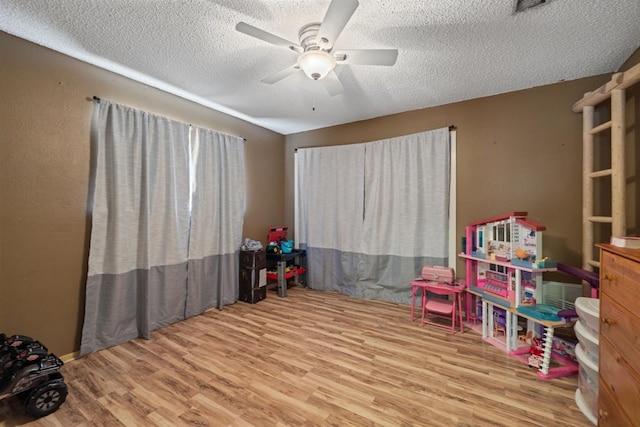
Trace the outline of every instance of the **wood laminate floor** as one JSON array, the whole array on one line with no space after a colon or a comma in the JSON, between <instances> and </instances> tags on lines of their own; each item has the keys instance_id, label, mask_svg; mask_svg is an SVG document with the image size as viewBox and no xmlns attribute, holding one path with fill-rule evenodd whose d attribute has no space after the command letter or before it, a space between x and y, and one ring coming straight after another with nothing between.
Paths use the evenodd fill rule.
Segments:
<instances>
[{"instance_id":1,"label":"wood laminate floor","mask_svg":"<svg viewBox=\"0 0 640 427\"><path fill-rule=\"evenodd\" d=\"M577 376L547 381L538 379L532 369L485 342L474 332L452 335L446 330L410 321L410 306L395 303L357 299L336 293L310 290L299 286L289 289L287 298L279 298L274 291L267 291L267 299L254 305L239 302L220 311L216 309L154 332L150 340L138 339L67 363L62 370L70 391L67 400L57 412L35 421L22 413L20 400L11 398L0 402L0 426L15 426L379 426L591 426L574 403Z\"/></svg>"}]
</instances>

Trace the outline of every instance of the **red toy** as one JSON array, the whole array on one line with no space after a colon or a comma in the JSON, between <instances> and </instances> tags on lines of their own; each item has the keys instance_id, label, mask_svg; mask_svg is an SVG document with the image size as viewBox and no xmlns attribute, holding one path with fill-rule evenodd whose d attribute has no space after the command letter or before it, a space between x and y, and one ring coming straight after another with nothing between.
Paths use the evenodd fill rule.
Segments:
<instances>
[{"instance_id":1,"label":"red toy","mask_svg":"<svg viewBox=\"0 0 640 427\"><path fill-rule=\"evenodd\" d=\"M541 343L539 338L533 337L531 340L531 346L530 344L528 363L529 367L540 368L542 364L543 360L543 351Z\"/></svg>"}]
</instances>

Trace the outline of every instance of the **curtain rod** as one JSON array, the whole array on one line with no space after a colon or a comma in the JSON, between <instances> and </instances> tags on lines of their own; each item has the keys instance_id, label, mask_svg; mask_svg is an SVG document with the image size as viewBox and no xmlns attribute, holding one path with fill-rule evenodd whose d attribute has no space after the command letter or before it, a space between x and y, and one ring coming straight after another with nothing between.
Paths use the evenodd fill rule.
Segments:
<instances>
[{"instance_id":1,"label":"curtain rod","mask_svg":"<svg viewBox=\"0 0 640 427\"><path fill-rule=\"evenodd\" d=\"M91 99L99 104L101 102L101 98L97 96L94 95ZM240 137L242 140L246 142L247 140L246 138L242 137ZM192 126L192 124L189 124L189 126ZM216 131L214 132L218 132L220 131ZM219 132L222 133L224 132ZM229 135L228 133L227 135ZM233 136L232 134L231 136Z\"/></svg>"},{"instance_id":2,"label":"curtain rod","mask_svg":"<svg viewBox=\"0 0 640 427\"><path fill-rule=\"evenodd\" d=\"M100 103L101 99L100 97L94 96L93 95L93 100L94 100L98 103ZM447 128L449 128L449 131L455 130L457 129L455 125L451 125ZM247 139L243 137L242 137L243 141L245 141L246 143ZM298 148L295 148L294 151L297 152ZM191 124L190 125L191 127Z\"/></svg>"},{"instance_id":3,"label":"curtain rod","mask_svg":"<svg viewBox=\"0 0 640 427\"><path fill-rule=\"evenodd\" d=\"M296 147L295 149L294 147L294 152L296 152L300 149L307 148L316 148L314 147ZM448 127L449 131L452 131L457 129L455 125L451 125ZM364 142L363 140L362 142Z\"/></svg>"}]
</instances>

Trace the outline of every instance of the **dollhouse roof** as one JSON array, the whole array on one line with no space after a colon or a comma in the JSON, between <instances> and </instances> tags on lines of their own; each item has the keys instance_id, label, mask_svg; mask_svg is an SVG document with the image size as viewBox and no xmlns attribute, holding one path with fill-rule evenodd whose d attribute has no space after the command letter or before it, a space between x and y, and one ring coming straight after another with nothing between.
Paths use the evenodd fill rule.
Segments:
<instances>
[{"instance_id":1,"label":"dollhouse roof","mask_svg":"<svg viewBox=\"0 0 640 427\"><path fill-rule=\"evenodd\" d=\"M516 222L523 225L532 230L537 231L542 231L547 230L545 226L532 220L525 218L518 218L517 217Z\"/></svg>"},{"instance_id":2,"label":"dollhouse roof","mask_svg":"<svg viewBox=\"0 0 640 427\"><path fill-rule=\"evenodd\" d=\"M532 230L537 231L543 231L547 228L543 225L530 219L526 219L527 212L520 211L516 211L488 218L483 219L470 224L472 226L478 226L490 223L506 220L512 217L516 217L516 222Z\"/></svg>"},{"instance_id":3,"label":"dollhouse roof","mask_svg":"<svg viewBox=\"0 0 640 427\"><path fill-rule=\"evenodd\" d=\"M512 217L520 217L518 218L525 217L529 212L521 212L515 211L517 212L512 212L484 219L474 222L469 225L473 226L477 226L486 224L494 222L506 220Z\"/></svg>"}]
</instances>

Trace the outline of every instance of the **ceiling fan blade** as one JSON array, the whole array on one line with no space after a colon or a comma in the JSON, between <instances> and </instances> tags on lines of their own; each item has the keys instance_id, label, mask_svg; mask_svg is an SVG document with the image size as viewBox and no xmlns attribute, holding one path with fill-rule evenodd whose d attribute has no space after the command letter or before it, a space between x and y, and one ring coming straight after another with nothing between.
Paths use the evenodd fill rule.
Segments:
<instances>
[{"instance_id":1,"label":"ceiling fan blade","mask_svg":"<svg viewBox=\"0 0 640 427\"><path fill-rule=\"evenodd\" d=\"M284 47L293 51L297 52L301 52L303 51L302 47L295 43L289 41L280 37L243 22L239 22L236 26L236 30L240 32L264 41L271 44L278 46Z\"/></svg>"},{"instance_id":2,"label":"ceiling fan blade","mask_svg":"<svg viewBox=\"0 0 640 427\"><path fill-rule=\"evenodd\" d=\"M334 70L330 71L323 79L319 80L327 90L331 96L341 95L344 92L344 88L338 77Z\"/></svg>"},{"instance_id":3,"label":"ceiling fan blade","mask_svg":"<svg viewBox=\"0 0 640 427\"><path fill-rule=\"evenodd\" d=\"M261 80L262 83L272 84L277 82L287 77L300 69L296 64L291 66Z\"/></svg>"},{"instance_id":4,"label":"ceiling fan blade","mask_svg":"<svg viewBox=\"0 0 640 427\"><path fill-rule=\"evenodd\" d=\"M390 66L395 64L398 56L398 49L354 49L352 50L341 50L334 52L334 55L338 64L363 65L373 65Z\"/></svg>"},{"instance_id":5,"label":"ceiling fan blade","mask_svg":"<svg viewBox=\"0 0 640 427\"><path fill-rule=\"evenodd\" d=\"M319 29L317 36L317 42L320 47L326 50L330 50L355 11L359 5L358 0L332 0Z\"/></svg>"}]
</instances>

